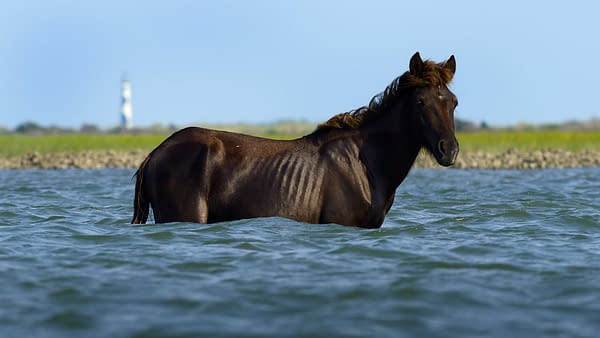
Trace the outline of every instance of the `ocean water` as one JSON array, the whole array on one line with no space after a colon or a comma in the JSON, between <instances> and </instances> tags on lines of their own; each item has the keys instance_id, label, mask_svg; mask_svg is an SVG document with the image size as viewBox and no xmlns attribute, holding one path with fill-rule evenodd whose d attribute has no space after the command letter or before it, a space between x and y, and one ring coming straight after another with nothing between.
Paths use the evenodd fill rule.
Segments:
<instances>
[{"instance_id":1,"label":"ocean water","mask_svg":"<svg viewBox=\"0 0 600 338\"><path fill-rule=\"evenodd\" d=\"M338 337L597 337L600 327L600 168L584 169L520 171L434 170L413 170L397 192L396 202L381 229L369 230L333 225L310 225L279 218L255 219L208 225L186 223L131 225L133 187L132 170L0 170L0 337Z\"/></svg>"}]
</instances>

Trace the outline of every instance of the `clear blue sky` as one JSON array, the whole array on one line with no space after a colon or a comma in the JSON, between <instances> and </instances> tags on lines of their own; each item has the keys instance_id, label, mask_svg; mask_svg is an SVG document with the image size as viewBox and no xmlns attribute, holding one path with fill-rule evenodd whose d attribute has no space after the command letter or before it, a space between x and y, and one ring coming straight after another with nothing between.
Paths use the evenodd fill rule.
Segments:
<instances>
[{"instance_id":1,"label":"clear blue sky","mask_svg":"<svg viewBox=\"0 0 600 338\"><path fill-rule=\"evenodd\" d=\"M269 122L284 119L301 119L313 122L323 121L332 115L364 105L407 68L410 55L419 50L423 57L441 61L454 53L457 60L457 72L452 87L459 99L458 118L498 125L506 125L520 122L541 123L600 117L600 1L376 1L328 1L324 0L274 1L136 1L114 0L88 1L56 1L0 0L0 126L12 128L25 120L77 128L85 122L108 128L119 122L119 86L122 73L126 72L132 82L134 125L145 126L155 123L183 125L222 122Z\"/></svg>"}]
</instances>

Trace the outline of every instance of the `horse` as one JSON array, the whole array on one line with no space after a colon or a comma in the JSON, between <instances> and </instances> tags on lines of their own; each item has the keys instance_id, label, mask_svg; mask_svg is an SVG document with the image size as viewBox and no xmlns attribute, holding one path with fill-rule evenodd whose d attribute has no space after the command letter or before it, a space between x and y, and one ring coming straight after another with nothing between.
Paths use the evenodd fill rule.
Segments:
<instances>
[{"instance_id":1,"label":"horse","mask_svg":"<svg viewBox=\"0 0 600 338\"><path fill-rule=\"evenodd\" d=\"M294 140L274 140L236 133L193 127L189 127L175 132L147 155L136 172L133 224L146 223L151 206L156 223L179 222L211 223L262 217L282 217L306 223L331 223L368 228L379 228L393 203L396 190L407 175L422 148L427 149L442 167L453 165L460 147L455 136L454 111L458 103L457 98L448 88L456 70L456 62L453 55L443 62L423 61L418 51L410 59L409 70L396 78L380 93L374 96L367 105L332 117L309 134Z\"/></svg>"}]
</instances>

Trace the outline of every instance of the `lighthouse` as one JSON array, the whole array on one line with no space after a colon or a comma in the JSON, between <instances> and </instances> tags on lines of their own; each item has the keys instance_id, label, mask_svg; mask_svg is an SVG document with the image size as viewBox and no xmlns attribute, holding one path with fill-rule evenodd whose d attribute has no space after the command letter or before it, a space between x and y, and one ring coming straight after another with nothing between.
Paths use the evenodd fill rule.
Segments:
<instances>
[{"instance_id":1,"label":"lighthouse","mask_svg":"<svg viewBox=\"0 0 600 338\"><path fill-rule=\"evenodd\" d=\"M120 108L121 122L121 129L124 130L131 129L133 125L132 120L132 115L131 92L131 85L129 81L124 75L121 82L121 104Z\"/></svg>"}]
</instances>

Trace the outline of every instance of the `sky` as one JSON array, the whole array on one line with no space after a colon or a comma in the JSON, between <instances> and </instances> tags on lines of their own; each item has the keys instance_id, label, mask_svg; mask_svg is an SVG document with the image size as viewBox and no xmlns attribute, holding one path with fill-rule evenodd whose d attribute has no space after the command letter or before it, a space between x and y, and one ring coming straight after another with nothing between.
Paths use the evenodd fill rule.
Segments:
<instances>
[{"instance_id":1,"label":"sky","mask_svg":"<svg viewBox=\"0 0 600 338\"><path fill-rule=\"evenodd\" d=\"M600 1L511 1L400 1L394 0L346 1L308 0L198 1L189 0L150 1L104 0L98 1L0 0L0 127L13 128L25 121L76 128L89 123L108 129L119 124L120 82L125 73L132 84L133 125L174 124L178 126L236 122L265 123L283 120L323 121L335 114L362 106L408 68L409 59L417 51L426 59L442 61L455 54L458 69L450 89L459 97L456 118L499 126L521 123L554 123L600 117Z\"/></svg>"}]
</instances>

